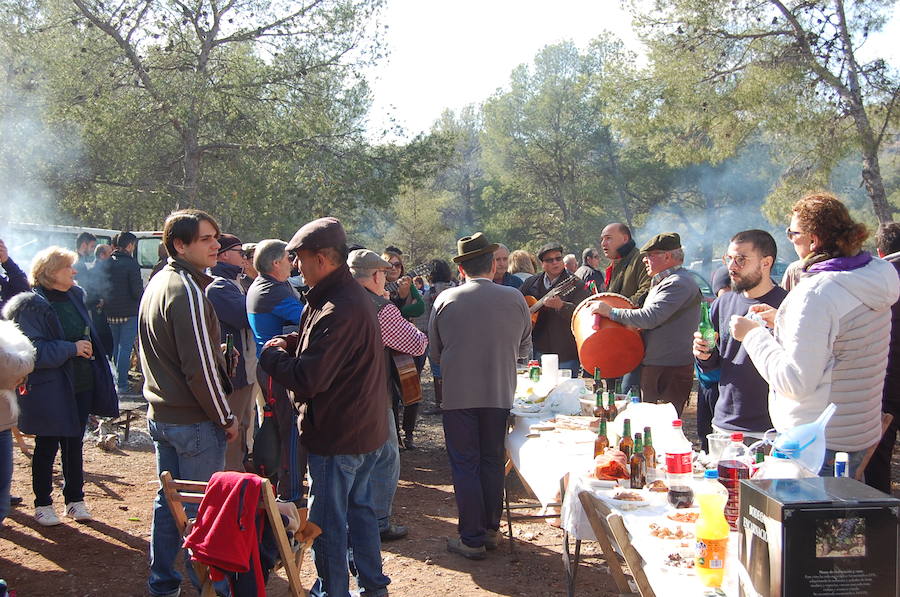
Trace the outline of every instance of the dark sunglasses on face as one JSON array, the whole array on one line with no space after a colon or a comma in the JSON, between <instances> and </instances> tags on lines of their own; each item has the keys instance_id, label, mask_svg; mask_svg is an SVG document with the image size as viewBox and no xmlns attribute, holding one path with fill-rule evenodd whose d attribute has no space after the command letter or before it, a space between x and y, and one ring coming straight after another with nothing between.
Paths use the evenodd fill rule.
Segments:
<instances>
[{"instance_id":1,"label":"dark sunglasses on face","mask_svg":"<svg viewBox=\"0 0 900 597\"><path fill-rule=\"evenodd\" d=\"M561 256L557 257L547 257L542 259L542 262L547 263L559 262L563 261L564 258Z\"/></svg>"}]
</instances>

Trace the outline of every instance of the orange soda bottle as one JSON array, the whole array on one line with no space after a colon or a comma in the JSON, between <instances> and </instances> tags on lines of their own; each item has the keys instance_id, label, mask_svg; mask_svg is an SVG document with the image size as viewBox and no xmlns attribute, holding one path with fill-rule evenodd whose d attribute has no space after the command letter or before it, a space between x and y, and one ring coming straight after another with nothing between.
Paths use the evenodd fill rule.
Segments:
<instances>
[{"instance_id":1,"label":"orange soda bottle","mask_svg":"<svg viewBox=\"0 0 900 597\"><path fill-rule=\"evenodd\" d=\"M718 478L718 470L706 470L704 476L704 480L695 487L695 498L700 508L700 514L695 525L696 549L695 568L699 579L705 587L720 587L723 581L725 561L730 528L724 512L728 497L728 490L720 484Z\"/></svg>"}]
</instances>

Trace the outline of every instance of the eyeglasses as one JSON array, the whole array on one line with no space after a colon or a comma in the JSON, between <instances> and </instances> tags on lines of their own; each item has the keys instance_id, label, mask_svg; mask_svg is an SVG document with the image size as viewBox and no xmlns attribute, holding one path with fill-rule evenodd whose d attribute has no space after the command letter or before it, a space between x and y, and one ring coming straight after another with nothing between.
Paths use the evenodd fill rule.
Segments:
<instances>
[{"instance_id":1,"label":"eyeglasses","mask_svg":"<svg viewBox=\"0 0 900 597\"><path fill-rule=\"evenodd\" d=\"M396 269L402 268L402 263L400 262L390 262L391 266Z\"/></svg>"},{"instance_id":2,"label":"eyeglasses","mask_svg":"<svg viewBox=\"0 0 900 597\"><path fill-rule=\"evenodd\" d=\"M731 266L733 262L737 268L742 269L748 263L749 257L741 255L734 256L728 255L724 255L722 258L723 263L727 266Z\"/></svg>"},{"instance_id":3,"label":"eyeglasses","mask_svg":"<svg viewBox=\"0 0 900 597\"><path fill-rule=\"evenodd\" d=\"M791 230L788 226L788 228L786 228L785 232L788 238L792 240L794 237L803 234L803 232Z\"/></svg>"},{"instance_id":4,"label":"eyeglasses","mask_svg":"<svg viewBox=\"0 0 900 597\"><path fill-rule=\"evenodd\" d=\"M561 262L564 258L561 256L557 256L559 257L551 257L543 258L541 261L545 263Z\"/></svg>"}]
</instances>

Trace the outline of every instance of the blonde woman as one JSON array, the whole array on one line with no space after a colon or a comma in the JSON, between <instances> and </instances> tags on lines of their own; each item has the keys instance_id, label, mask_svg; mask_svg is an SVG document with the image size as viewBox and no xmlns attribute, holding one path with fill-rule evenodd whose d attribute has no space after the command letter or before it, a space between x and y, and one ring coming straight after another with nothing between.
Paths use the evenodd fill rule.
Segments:
<instances>
[{"instance_id":1,"label":"blonde woman","mask_svg":"<svg viewBox=\"0 0 900 597\"><path fill-rule=\"evenodd\" d=\"M54 526L61 522L53 506L52 495L53 465L59 450L64 478L65 515L77 521L87 521L93 519L84 502L82 442L88 415L118 416L118 403L111 372L84 303L84 292L74 282L77 253L58 247L50 247L38 253L33 260L30 276L32 291L17 295L4 308L3 315L17 324L37 350L35 368L19 397L18 426L23 433L36 435L32 463L32 485L35 496L35 521L44 526Z\"/></svg>"},{"instance_id":2,"label":"blonde woman","mask_svg":"<svg viewBox=\"0 0 900 597\"><path fill-rule=\"evenodd\" d=\"M523 281L536 273L536 260L527 251L521 250L514 250L509 256L508 273L512 274L518 277Z\"/></svg>"}]
</instances>

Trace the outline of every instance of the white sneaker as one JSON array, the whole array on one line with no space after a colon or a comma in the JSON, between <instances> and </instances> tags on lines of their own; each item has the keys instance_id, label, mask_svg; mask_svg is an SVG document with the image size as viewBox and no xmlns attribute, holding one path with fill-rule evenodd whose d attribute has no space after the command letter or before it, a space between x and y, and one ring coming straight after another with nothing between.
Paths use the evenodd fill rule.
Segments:
<instances>
[{"instance_id":1,"label":"white sneaker","mask_svg":"<svg viewBox=\"0 0 900 597\"><path fill-rule=\"evenodd\" d=\"M86 506L84 501L80 501L78 502L73 502L68 504L66 508L66 516L70 517L77 521L89 521L94 519Z\"/></svg>"},{"instance_id":2,"label":"white sneaker","mask_svg":"<svg viewBox=\"0 0 900 597\"><path fill-rule=\"evenodd\" d=\"M34 519L42 526L53 526L61 524L61 521L52 505L45 506L39 506L35 507Z\"/></svg>"}]
</instances>

